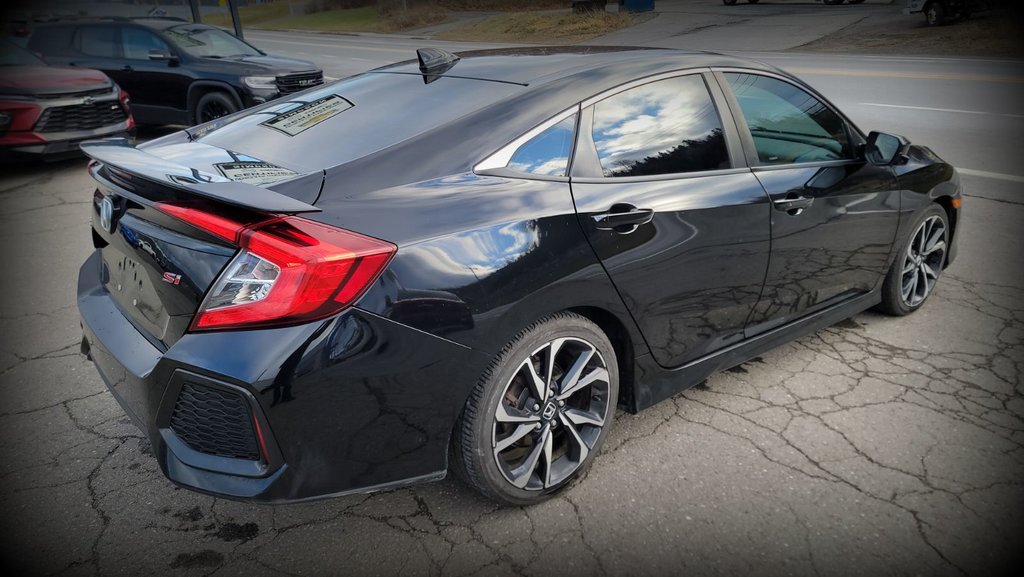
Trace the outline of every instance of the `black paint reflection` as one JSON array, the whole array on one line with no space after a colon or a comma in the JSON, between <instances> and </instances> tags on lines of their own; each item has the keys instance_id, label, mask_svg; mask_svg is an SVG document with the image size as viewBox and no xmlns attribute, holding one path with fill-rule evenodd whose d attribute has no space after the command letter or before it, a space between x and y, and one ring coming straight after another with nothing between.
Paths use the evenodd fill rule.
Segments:
<instances>
[{"instance_id":1,"label":"black paint reflection","mask_svg":"<svg viewBox=\"0 0 1024 577\"><path fill-rule=\"evenodd\" d=\"M813 205L801 211L772 210L772 255L763 295L751 319L748 335L763 331L842 299L872 290L885 273L897 226L899 199L896 183L888 169L857 161L841 166L774 169L755 173L773 200L801 197L813 197Z\"/></svg>"}]
</instances>

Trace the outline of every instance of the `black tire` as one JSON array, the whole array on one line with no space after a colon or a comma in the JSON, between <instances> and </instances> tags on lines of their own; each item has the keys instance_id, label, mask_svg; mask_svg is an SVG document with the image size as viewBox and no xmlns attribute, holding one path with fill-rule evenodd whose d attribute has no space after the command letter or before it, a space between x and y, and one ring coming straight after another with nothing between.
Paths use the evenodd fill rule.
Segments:
<instances>
[{"instance_id":1,"label":"black tire","mask_svg":"<svg viewBox=\"0 0 1024 577\"><path fill-rule=\"evenodd\" d=\"M500 351L474 388L453 431L452 448L453 469L470 486L484 495L503 504L520 506L542 502L567 487L589 467L605 439L613 421L618 397L618 368L614 349L605 334L593 323L580 315L564 312L541 319L522 331ZM554 362L548 363L551 350L555 350ZM544 389L542 398L537 398L539 389Z\"/></svg>"},{"instance_id":2,"label":"black tire","mask_svg":"<svg viewBox=\"0 0 1024 577\"><path fill-rule=\"evenodd\" d=\"M942 0L934 0L928 3L923 10L928 26L940 26L946 23L946 8Z\"/></svg>"},{"instance_id":3,"label":"black tire","mask_svg":"<svg viewBox=\"0 0 1024 577\"><path fill-rule=\"evenodd\" d=\"M219 91L209 92L200 97L195 106L192 114L193 124L200 124L236 112L238 108L233 99L227 93Z\"/></svg>"},{"instance_id":4,"label":"black tire","mask_svg":"<svg viewBox=\"0 0 1024 577\"><path fill-rule=\"evenodd\" d=\"M731 6L736 4L737 2L737 0L723 0L723 4Z\"/></svg>"},{"instance_id":5,"label":"black tire","mask_svg":"<svg viewBox=\"0 0 1024 577\"><path fill-rule=\"evenodd\" d=\"M947 213L942 207L932 203L919 217L911 229L911 233L895 257L882 285L882 301L877 308L882 312L895 316L903 316L911 313L920 308L931 294L938 279L946 263L950 238L950 231ZM929 224L941 224L941 231ZM909 297L907 290L912 285Z\"/></svg>"}]
</instances>

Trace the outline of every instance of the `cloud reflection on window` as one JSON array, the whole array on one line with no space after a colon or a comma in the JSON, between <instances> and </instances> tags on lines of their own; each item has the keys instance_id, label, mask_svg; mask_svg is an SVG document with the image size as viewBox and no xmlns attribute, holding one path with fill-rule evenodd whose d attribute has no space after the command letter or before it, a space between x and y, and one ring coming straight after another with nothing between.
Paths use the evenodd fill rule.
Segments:
<instances>
[{"instance_id":1,"label":"cloud reflection on window","mask_svg":"<svg viewBox=\"0 0 1024 577\"><path fill-rule=\"evenodd\" d=\"M526 143L517 150L507 166L509 169L533 174L549 176L565 176L575 134L575 124L576 116L574 115L552 126Z\"/></svg>"},{"instance_id":2,"label":"cloud reflection on window","mask_svg":"<svg viewBox=\"0 0 1024 577\"><path fill-rule=\"evenodd\" d=\"M594 109L593 137L605 176L631 176L680 173L728 168L729 162L720 119L702 78L696 74L650 83L621 93L599 102Z\"/></svg>"}]
</instances>

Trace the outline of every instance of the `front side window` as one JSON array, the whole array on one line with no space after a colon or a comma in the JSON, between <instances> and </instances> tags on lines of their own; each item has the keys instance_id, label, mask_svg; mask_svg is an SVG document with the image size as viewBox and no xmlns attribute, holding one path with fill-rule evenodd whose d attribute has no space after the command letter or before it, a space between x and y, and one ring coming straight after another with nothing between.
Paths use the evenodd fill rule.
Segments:
<instances>
[{"instance_id":1,"label":"front side window","mask_svg":"<svg viewBox=\"0 0 1024 577\"><path fill-rule=\"evenodd\" d=\"M155 50L165 54L169 54L169 50L166 44L154 34L146 30L132 27L127 27L122 30L122 45L125 58L139 60L148 60L150 50Z\"/></svg>"},{"instance_id":2,"label":"front side window","mask_svg":"<svg viewBox=\"0 0 1024 577\"><path fill-rule=\"evenodd\" d=\"M593 137L604 176L615 177L674 174L730 168L721 120L701 75L688 75L654 82L630 89L603 100L594 106L593 123Z\"/></svg>"},{"instance_id":3,"label":"front side window","mask_svg":"<svg viewBox=\"0 0 1024 577\"><path fill-rule=\"evenodd\" d=\"M506 168L517 171L546 176L565 176L567 172L575 134L576 115L574 114L549 128L520 147L515 153Z\"/></svg>"},{"instance_id":4,"label":"front side window","mask_svg":"<svg viewBox=\"0 0 1024 577\"><path fill-rule=\"evenodd\" d=\"M802 89L788 82L765 76L741 73L724 73L734 93L752 136L759 160L764 164L784 164L829 161L852 158L852 149L844 121L832 110L819 100Z\"/></svg>"},{"instance_id":5,"label":"front side window","mask_svg":"<svg viewBox=\"0 0 1024 577\"><path fill-rule=\"evenodd\" d=\"M113 58L117 57L116 37L117 32L116 28L104 26L100 27L89 26L85 26L79 29L79 50L84 54L90 56L106 58Z\"/></svg>"}]
</instances>

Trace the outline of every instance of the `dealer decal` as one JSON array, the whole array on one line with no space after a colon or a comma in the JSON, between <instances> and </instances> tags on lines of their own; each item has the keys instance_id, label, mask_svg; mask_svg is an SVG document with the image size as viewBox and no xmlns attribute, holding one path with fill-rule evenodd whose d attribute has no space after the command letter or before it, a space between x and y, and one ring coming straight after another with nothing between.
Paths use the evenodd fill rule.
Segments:
<instances>
[{"instance_id":1,"label":"dealer decal","mask_svg":"<svg viewBox=\"0 0 1024 577\"><path fill-rule=\"evenodd\" d=\"M224 176L234 181L242 182L259 186L294 178L298 173L269 163L258 161L251 162L239 161L237 162L219 163L214 165Z\"/></svg>"},{"instance_id":2,"label":"dealer decal","mask_svg":"<svg viewBox=\"0 0 1024 577\"><path fill-rule=\"evenodd\" d=\"M289 135L294 136L354 106L351 102L338 95L333 94L326 97L315 100L296 108L278 115L272 119L263 122L260 124Z\"/></svg>"}]
</instances>

